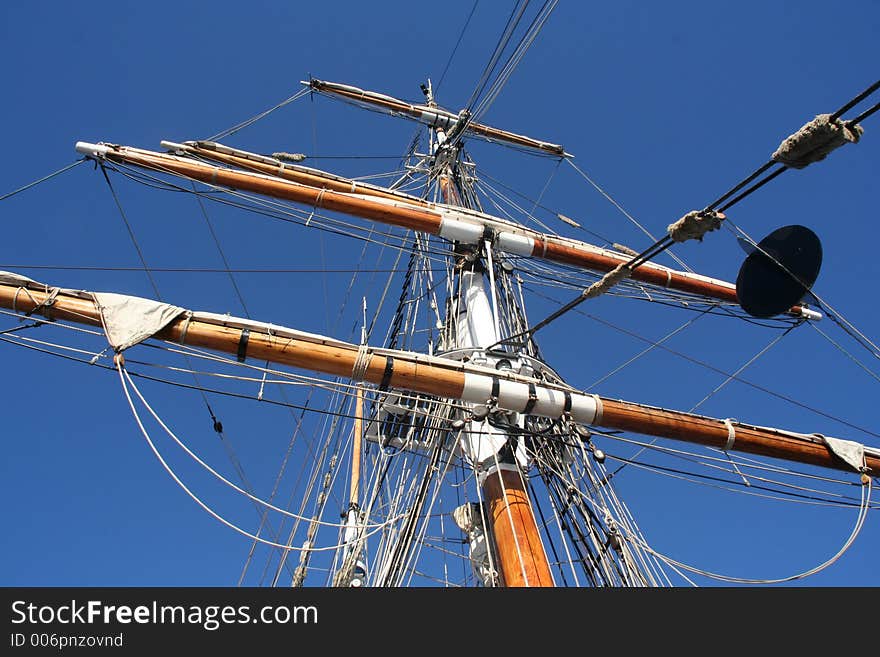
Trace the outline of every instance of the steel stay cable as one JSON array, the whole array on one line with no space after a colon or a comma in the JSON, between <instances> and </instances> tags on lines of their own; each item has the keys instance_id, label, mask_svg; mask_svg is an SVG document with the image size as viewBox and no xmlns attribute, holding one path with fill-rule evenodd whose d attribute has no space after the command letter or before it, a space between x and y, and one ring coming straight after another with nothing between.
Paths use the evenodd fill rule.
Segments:
<instances>
[{"instance_id":1,"label":"steel stay cable","mask_svg":"<svg viewBox=\"0 0 880 657\"><path fill-rule=\"evenodd\" d=\"M68 165L56 171L1 196L0 197L0 201L6 200L19 193L57 176L81 164L89 158L83 157Z\"/></svg>"}]
</instances>

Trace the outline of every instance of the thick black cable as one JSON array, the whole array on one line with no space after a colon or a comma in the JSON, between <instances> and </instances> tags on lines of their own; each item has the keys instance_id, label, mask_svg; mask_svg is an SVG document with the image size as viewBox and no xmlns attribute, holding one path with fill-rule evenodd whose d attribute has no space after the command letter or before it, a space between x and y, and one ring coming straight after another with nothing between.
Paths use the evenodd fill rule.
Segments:
<instances>
[{"instance_id":1,"label":"thick black cable","mask_svg":"<svg viewBox=\"0 0 880 657\"><path fill-rule=\"evenodd\" d=\"M676 242L668 234L624 264L628 269L633 270L661 253L672 246ZM514 339L531 335L586 300L587 297L582 294L530 328L525 331L500 341L496 344L505 344ZM776 178L790 167L783 166L749 187L717 210L723 212ZM777 162L771 160L706 207L702 212L709 212L719 203L724 200L769 169ZM834 120L860 102L880 87L880 81L877 81L867 89L852 99L830 116ZM854 124L875 113L880 107L878 103L849 123Z\"/></svg>"}]
</instances>

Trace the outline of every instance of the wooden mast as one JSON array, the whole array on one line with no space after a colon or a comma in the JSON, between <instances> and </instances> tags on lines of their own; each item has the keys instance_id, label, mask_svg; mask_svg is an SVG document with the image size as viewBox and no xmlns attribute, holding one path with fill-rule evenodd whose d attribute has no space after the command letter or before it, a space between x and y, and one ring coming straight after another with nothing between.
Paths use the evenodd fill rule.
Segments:
<instances>
[{"instance_id":1,"label":"wooden mast","mask_svg":"<svg viewBox=\"0 0 880 657\"><path fill-rule=\"evenodd\" d=\"M547 554L542 541L532 505L526 489L521 468L514 456L512 463L502 462L499 451L484 461L474 453L471 458L483 469L481 486L487 512L488 527L497 561L496 566L501 583L507 587L553 587L554 583ZM445 128L435 127L437 142L435 163L439 188L446 205L461 205L462 194L456 183L455 169L458 165L458 153L456 148L451 157L440 157L446 138ZM498 341L496 322L485 306L460 300L466 304L467 321L480 329L477 333L485 337L487 344L481 344L478 338L469 331L456 332L456 346L486 349ZM465 277L483 296L485 279L480 271L474 269L467 275L458 271L459 284L463 286ZM481 432L481 423L471 421L471 425L475 432ZM431 107L435 104L429 87L428 100ZM455 322L457 318L447 316L447 322ZM479 243L476 247L479 253L485 246ZM506 433L506 441L510 441L512 436ZM459 296L471 297L470 293Z\"/></svg>"},{"instance_id":2,"label":"wooden mast","mask_svg":"<svg viewBox=\"0 0 880 657\"><path fill-rule=\"evenodd\" d=\"M368 351L363 380L372 384L477 403L482 392L492 385L493 377L501 381L502 394L499 398L499 408L515 412L523 411L521 394L513 390L512 386L534 386L541 400L532 410L532 414L550 417L570 415L575 422L676 440L851 472L851 467L837 458L825 443L811 432L800 433L648 406L630 401L618 400L567 390L575 405L570 413L563 412L563 402L556 405L547 401L556 393L562 399L566 389L543 382L447 359L404 351L373 349ZM281 331L252 322L248 329L195 317L180 317L155 334L156 339L202 347L229 354L239 354L244 334L248 334L246 356L260 360L350 378L360 352L357 345L303 333L296 338L280 335ZM0 282L0 305L22 314L40 314L48 318L101 326L100 311L94 301L65 291L38 285L25 289L23 284ZM872 477L880 474L880 449L868 447L865 453L865 464ZM585 400L595 400L595 409L577 405ZM511 394L504 396L505 386L510 386ZM394 363L388 375L388 358Z\"/></svg>"}]
</instances>

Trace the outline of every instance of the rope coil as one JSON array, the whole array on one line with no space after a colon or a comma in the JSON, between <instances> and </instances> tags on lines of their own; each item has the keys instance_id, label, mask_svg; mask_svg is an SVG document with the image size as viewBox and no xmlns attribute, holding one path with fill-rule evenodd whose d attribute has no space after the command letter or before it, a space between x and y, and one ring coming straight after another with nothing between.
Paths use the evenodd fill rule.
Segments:
<instances>
[{"instance_id":1,"label":"rope coil","mask_svg":"<svg viewBox=\"0 0 880 657\"><path fill-rule=\"evenodd\" d=\"M863 132L863 127L851 121L844 121L829 114L821 114L803 126L795 133L786 138L772 155L771 159L792 168L801 169L812 163L823 160L834 150L848 143L857 143Z\"/></svg>"},{"instance_id":2,"label":"rope coil","mask_svg":"<svg viewBox=\"0 0 880 657\"><path fill-rule=\"evenodd\" d=\"M683 242L692 239L701 241L706 233L719 229L726 216L722 212L711 210L694 210L686 214L678 220L668 226L667 230L670 238L675 242Z\"/></svg>"},{"instance_id":3,"label":"rope coil","mask_svg":"<svg viewBox=\"0 0 880 657\"><path fill-rule=\"evenodd\" d=\"M302 153L275 152L274 152L271 156L277 159L295 162L300 162L306 159L306 155Z\"/></svg>"},{"instance_id":4,"label":"rope coil","mask_svg":"<svg viewBox=\"0 0 880 657\"><path fill-rule=\"evenodd\" d=\"M607 273L600 279L591 285L582 292L582 298L587 299L594 298L606 292L615 285L621 281L628 278L632 275L633 268L627 263L623 263Z\"/></svg>"}]
</instances>

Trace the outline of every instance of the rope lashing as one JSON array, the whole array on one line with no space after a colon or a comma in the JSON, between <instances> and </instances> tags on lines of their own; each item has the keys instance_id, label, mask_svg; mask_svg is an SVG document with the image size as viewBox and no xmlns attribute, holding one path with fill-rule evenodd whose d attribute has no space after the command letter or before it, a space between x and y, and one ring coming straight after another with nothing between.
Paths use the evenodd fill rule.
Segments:
<instances>
[{"instance_id":1,"label":"rope lashing","mask_svg":"<svg viewBox=\"0 0 880 657\"><path fill-rule=\"evenodd\" d=\"M277 159L295 162L300 162L306 159L306 155L302 153L274 152L271 156Z\"/></svg>"},{"instance_id":2,"label":"rope lashing","mask_svg":"<svg viewBox=\"0 0 880 657\"><path fill-rule=\"evenodd\" d=\"M581 295L582 299L587 299L594 298L606 292L616 284L632 275L632 269L628 263L622 263L612 270L606 273L602 278L595 282L583 291Z\"/></svg>"},{"instance_id":3,"label":"rope lashing","mask_svg":"<svg viewBox=\"0 0 880 657\"><path fill-rule=\"evenodd\" d=\"M23 287L18 287L13 298L12 308L13 312L17 313L16 303L19 293L23 291L34 305L32 309L24 313L24 317L29 317L35 313L41 314L48 319L53 319L49 316L48 312L54 304L61 288L55 287L50 289L47 285L46 289L47 295L45 299L38 303L27 288Z\"/></svg>"},{"instance_id":4,"label":"rope lashing","mask_svg":"<svg viewBox=\"0 0 880 657\"><path fill-rule=\"evenodd\" d=\"M367 369L370 359L370 355L369 350L366 344L360 344L358 351L357 356L353 365L351 379L356 382L363 381L366 375Z\"/></svg>"},{"instance_id":5,"label":"rope lashing","mask_svg":"<svg viewBox=\"0 0 880 657\"><path fill-rule=\"evenodd\" d=\"M726 217L722 212L711 210L694 210L686 214L678 220L668 226L667 230L670 238L675 242L683 242L692 239L702 240L705 233L718 229Z\"/></svg>"},{"instance_id":6,"label":"rope lashing","mask_svg":"<svg viewBox=\"0 0 880 657\"><path fill-rule=\"evenodd\" d=\"M850 121L844 121L838 118L832 119L832 114L821 114L784 140L770 158L791 168L801 169L814 162L823 160L835 149L847 143L857 143L863 132L862 126Z\"/></svg>"}]
</instances>

